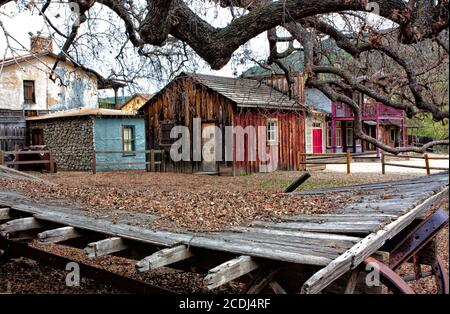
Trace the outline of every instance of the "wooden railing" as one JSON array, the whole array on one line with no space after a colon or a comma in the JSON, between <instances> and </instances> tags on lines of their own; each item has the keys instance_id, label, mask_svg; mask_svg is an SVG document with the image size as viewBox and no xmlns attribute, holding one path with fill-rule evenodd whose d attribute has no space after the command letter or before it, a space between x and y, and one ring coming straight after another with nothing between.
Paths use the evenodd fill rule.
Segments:
<instances>
[{"instance_id":1,"label":"wooden railing","mask_svg":"<svg viewBox=\"0 0 450 314\"><path fill-rule=\"evenodd\" d=\"M301 165L324 165L339 164L343 164L347 165L347 175L351 174L351 167L352 157L371 155L374 153L372 152L354 153L350 153L350 149L345 153L325 153L321 154L303 153L298 154L299 165L299 169L301 169ZM315 157L310 159L308 161L308 157Z\"/></svg>"},{"instance_id":2,"label":"wooden railing","mask_svg":"<svg viewBox=\"0 0 450 314\"><path fill-rule=\"evenodd\" d=\"M13 166L17 170L19 165L36 165L49 164L49 169L50 173L55 173L56 169L52 153L49 151L20 151L17 150L13 151L0 151L0 165L9 166ZM18 160L18 156L23 155L36 155L34 154L48 155L49 159L45 160L41 159L37 160L26 160L22 161ZM5 161L5 155L14 155L14 160L10 161Z\"/></svg>"},{"instance_id":3,"label":"wooden railing","mask_svg":"<svg viewBox=\"0 0 450 314\"><path fill-rule=\"evenodd\" d=\"M132 151L124 153L123 151L95 151L94 156L92 160L92 170L93 174L96 174L98 166L106 166L129 165L146 165L146 171L155 172L158 165L161 172L165 172L165 160L164 156L165 152L164 150L146 150L144 151ZM113 162L97 162L97 154L118 154L128 156L126 155L146 154L146 161L136 162L117 161ZM155 156L157 155L161 155L161 160L157 162Z\"/></svg>"},{"instance_id":4,"label":"wooden railing","mask_svg":"<svg viewBox=\"0 0 450 314\"><path fill-rule=\"evenodd\" d=\"M381 155L382 174L386 174L386 166L400 167L418 169L422 169L426 170L427 175L431 175L431 170L446 171L450 168L440 167L434 167L430 166L430 160L449 160L449 157L445 157L429 156L427 153L422 156L412 155L413 156L405 155L397 155L385 153L383 152ZM424 166L414 165L408 165L389 162L386 162L386 157L390 157L392 159L397 158L420 159L424 159Z\"/></svg>"}]
</instances>

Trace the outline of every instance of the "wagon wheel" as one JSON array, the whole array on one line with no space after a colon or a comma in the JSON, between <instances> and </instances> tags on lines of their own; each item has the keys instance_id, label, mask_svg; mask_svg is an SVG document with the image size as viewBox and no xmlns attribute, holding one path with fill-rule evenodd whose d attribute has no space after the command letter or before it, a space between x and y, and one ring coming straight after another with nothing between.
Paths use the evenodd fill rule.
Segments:
<instances>
[{"instance_id":1,"label":"wagon wheel","mask_svg":"<svg viewBox=\"0 0 450 314\"><path fill-rule=\"evenodd\" d=\"M415 264L415 269L416 273L411 275L401 276L385 264L373 258L369 258L364 261L364 265L370 264L378 269L380 276L380 282L392 292L398 294L415 294L414 290L409 286L408 282L412 282L419 279L429 277L433 277L437 286L437 294L449 294L449 289L448 276L441 258L436 256L430 271L426 272L421 272L421 264L418 263L418 259L414 258Z\"/></svg>"}]
</instances>

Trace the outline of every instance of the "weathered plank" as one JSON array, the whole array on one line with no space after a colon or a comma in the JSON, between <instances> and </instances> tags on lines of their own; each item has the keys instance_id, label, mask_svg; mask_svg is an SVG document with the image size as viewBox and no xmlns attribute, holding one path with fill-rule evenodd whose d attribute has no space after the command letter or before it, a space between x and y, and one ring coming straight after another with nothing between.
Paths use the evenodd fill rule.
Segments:
<instances>
[{"instance_id":1,"label":"weathered plank","mask_svg":"<svg viewBox=\"0 0 450 314\"><path fill-rule=\"evenodd\" d=\"M218 287L229 282L246 274L251 272L259 267L258 263L253 260L250 256L241 256L217 266L209 271L207 276L204 279L204 283L209 290L213 289Z\"/></svg>"},{"instance_id":2,"label":"weathered plank","mask_svg":"<svg viewBox=\"0 0 450 314\"><path fill-rule=\"evenodd\" d=\"M71 239L78 238L82 236L82 234L74 228L69 226L70 227L65 227L49 230L43 232L38 234L38 238L40 242L45 243L57 243L66 241Z\"/></svg>"},{"instance_id":3,"label":"weathered plank","mask_svg":"<svg viewBox=\"0 0 450 314\"><path fill-rule=\"evenodd\" d=\"M136 268L138 272L144 272L152 270L172 264L180 261L185 260L193 256L192 251L185 245L179 245L172 248L167 248L159 251L141 260L136 263Z\"/></svg>"},{"instance_id":4,"label":"weathered plank","mask_svg":"<svg viewBox=\"0 0 450 314\"><path fill-rule=\"evenodd\" d=\"M119 252L128 249L128 247L125 243L123 239L118 237L107 239L95 242L89 243L84 250L85 254L90 258L94 258L103 256Z\"/></svg>"},{"instance_id":5,"label":"weathered plank","mask_svg":"<svg viewBox=\"0 0 450 314\"><path fill-rule=\"evenodd\" d=\"M335 222L313 223L270 223L262 221L256 221L251 224L252 226L269 228L272 229L295 230L301 231L316 232L328 233L351 234L359 234L370 233L380 227L380 223L368 222Z\"/></svg>"},{"instance_id":6,"label":"weathered plank","mask_svg":"<svg viewBox=\"0 0 450 314\"><path fill-rule=\"evenodd\" d=\"M6 236L7 234L17 232L31 230L40 228L44 227L44 223L40 221L33 217L29 217L25 218L22 218L9 221L6 223L0 226L0 232L2 236Z\"/></svg>"},{"instance_id":7,"label":"weathered plank","mask_svg":"<svg viewBox=\"0 0 450 314\"><path fill-rule=\"evenodd\" d=\"M435 203L439 201L448 194L449 188L447 186L439 193L429 198L401 217L378 231L369 235L330 263L330 264L316 273L303 284L302 293L314 294L321 291L335 280L351 269L355 268L364 260L380 248L384 244L386 240L390 239L407 226L419 215Z\"/></svg>"}]
</instances>

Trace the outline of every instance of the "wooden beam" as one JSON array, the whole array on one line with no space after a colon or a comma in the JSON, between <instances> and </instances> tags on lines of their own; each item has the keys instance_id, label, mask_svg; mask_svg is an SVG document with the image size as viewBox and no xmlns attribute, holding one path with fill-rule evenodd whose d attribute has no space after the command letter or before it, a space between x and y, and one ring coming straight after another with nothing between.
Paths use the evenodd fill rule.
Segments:
<instances>
[{"instance_id":1,"label":"wooden beam","mask_svg":"<svg viewBox=\"0 0 450 314\"><path fill-rule=\"evenodd\" d=\"M358 269L356 269L351 272L351 273L348 281L346 286L344 294L353 294L355 290L357 283L358 277L360 270Z\"/></svg>"},{"instance_id":2,"label":"wooden beam","mask_svg":"<svg viewBox=\"0 0 450 314\"><path fill-rule=\"evenodd\" d=\"M41 228L45 225L34 217L28 217L26 218L22 218L9 221L6 223L0 226L0 232L2 236L6 237L6 235L10 233L24 231Z\"/></svg>"},{"instance_id":3,"label":"wooden beam","mask_svg":"<svg viewBox=\"0 0 450 314\"><path fill-rule=\"evenodd\" d=\"M308 172L307 172L303 174L284 190L284 193L291 193L295 191L298 187L308 180L311 176L312 175Z\"/></svg>"},{"instance_id":4,"label":"wooden beam","mask_svg":"<svg viewBox=\"0 0 450 314\"><path fill-rule=\"evenodd\" d=\"M126 250L128 247L124 242L122 238L118 237L111 238L95 242L89 243L84 250L85 254L90 258L94 258L103 256L107 255Z\"/></svg>"},{"instance_id":5,"label":"wooden beam","mask_svg":"<svg viewBox=\"0 0 450 314\"><path fill-rule=\"evenodd\" d=\"M12 217L10 213L10 209L8 208L0 208L0 220L7 220L12 219Z\"/></svg>"},{"instance_id":6,"label":"wooden beam","mask_svg":"<svg viewBox=\"0 0 450 314\"><path fill-rule=\"evenodd\" d=\"M323 268L306 281L302 288L302 293L313 294L318 293L344 274L350 270L354 269L367 258L379 249L386 241L394 236L406 227L419 215L427 210L431 206L442 199L444 196L448 195L449 188L445 187L442 191L425 200L407 213L376 232L372 233L334 260L327 266Z\"/></svg>"},{"instance_id":7,"label":"wooden beam","mask_svg":"<svg viewBox=\"0 0 450 314\"><path fill-rule=\"evenodd\" d=\"M77 238L82 236L75 228L71 227L63 227L56 229L48 230L38 234L38 238L40 242L45 243L57 243L66 241L72 239Z\"/></svg>"},{"instance_id":8,"label":"wooden beam","mask_svg":"<svg viewBox=\"0 0 450 314\"><path fill-rule=\"evenodd\" d=\"M246 292L246 294L260 294L264 289L266 287L271 283L279 271L278 269L271 269L269 270L265 270L256 276L249 286Z\"/></svg>"},{"instance_id":9,"label":"wooden beam","mask_svg":"<svg viewBox=\"0 0 450 314\"><path fill-rule=\"evenodd\" d=\"M171 248L167 248L159 251L143 259L136 263L136 268L138 272L144 272L152 270L184 260L189 258L193 256L193 254L186 245L181 245Z\"/></svg>"},{"instance_id":10,"label":"wooden beam","mask_svg":"<svg viewBox=\"0 0 450 314\"><path fill-rule=\"evenodd\" d=\"M229 282L246 274L258 268L260 266L249 256L241 256L226 262L208 271L208 275L204 279L204 283L210 290L218 287Z\"/></svg>"}]
</instances>

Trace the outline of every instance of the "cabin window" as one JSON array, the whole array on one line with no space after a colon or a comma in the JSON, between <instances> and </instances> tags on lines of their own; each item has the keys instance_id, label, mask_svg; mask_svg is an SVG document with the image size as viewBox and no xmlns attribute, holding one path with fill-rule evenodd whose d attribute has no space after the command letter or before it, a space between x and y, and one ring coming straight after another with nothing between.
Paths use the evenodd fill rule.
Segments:
<instances>
[{"instance_id":1,"label":"cabin window","mask_svg":"<svg viewBox=\"0 0 450 314\"><path fill-rule=\"evenodd\" d=\"M272 144L277 143L278 139L278 121L275 119L269 119L267 122L267 141Z\"/></svg>"},{"instance_id":2,"label":"cabin window","mask_svg":"<svg viewBox=\"0 0 450 314\"><path fill-rule=\"evenodd\" d=\"M347 121L346 124L346 146L353 146L353 122L349 121Z\"/></svg>"},{"instance_id":3,"label":"cabin window","mask_svg":"<svg viewBox=\"0 0 450 314\"><path fill-rule=\"evenodd\" d=\"M171 131L175 125L175 123L171 121L163 121L165 122L161 122L161 130L160 145L172 145L176 139L171 138L170 133L171 135Z\"/></svg>"},{"instance_id":4,"label":"cabin window","mask_svg":"<svg viewBox=\"0 0 450 314\"><path fill-rule=\"evenodd\" d=\"M36 103L35 92L35 82L30 80L25 80L23 81L24 95L24 103L27 104L34 104Z\"/></svg>"},{"instance_id":5,"label":"cabin window","mask_svg":"<svg viewBox=\"0 0 450 314\"><path fill-rule=\"evenodd\" d=\"M327 124L327 147L332 147L332 129L330 124Z\"/></svg>"},{"instance_id":6,"label":"cabin window","mask_svg":"<svg viewBox=\"0 0 450 314\"><path fill-rule=\"evenodd\" d=\"M122 129L122 137L123 155L126 156L131 156L135 155L135 130L134 126L123 126Z\"/></svg>"},{"instance_id":7,"label":"cabin window","mask_svg":"<svg viewBox=\"0 0 450 314\"><path fill-rule=\"evenodd\" d=\"M336 123L336 145L337 147L341 147L342 145L342 134L341 123L342 122L338 121Z\"/></svg>"},{"instance_id":8,"label":"cabin window","mask_svg":"<svg viewBox=\"0 0 450 314\"><path fill-rule=\"evenodd\" d=\"M346 131L346 145L349 146L353 146L353 129L351 128L347 128Z\"/></svg>"}]
</instances>

